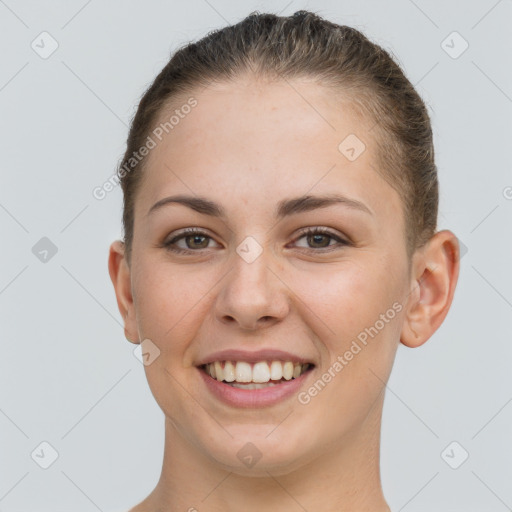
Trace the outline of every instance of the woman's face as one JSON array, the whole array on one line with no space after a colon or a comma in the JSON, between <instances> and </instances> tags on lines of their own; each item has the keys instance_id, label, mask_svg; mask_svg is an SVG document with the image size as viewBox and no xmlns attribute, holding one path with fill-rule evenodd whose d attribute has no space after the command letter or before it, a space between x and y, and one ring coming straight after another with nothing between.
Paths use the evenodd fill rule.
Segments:
<instances>
[{"instance_id":1,"label":"woman's face","mask_svg":"<svg viewBox=\"0 0 512 512\"><path fill-rule=\"evenodd\" d=\"M401 330L410 285L401 201L396 191L378 175L371 119L360 119L326 89L310 82L298 81L266 84L240 80L192 93L198 105L180 110L189 97L173 105L182 115L161 141L152 134L156 147L151 150L143 182L136 201L131 276L134 312L125 319L132 339L151 340L154 360L145 367L150 388L178 439L187 447L188 456L241 474L284 473L340 449L347 450L378 432L383 386L390 373ZM203 364L217 362L227 379L265 381L292 367L300 372L311 366L297 378L256 386L241 383L237 387L209 376ZM170 202L151 209L159 200L178 195L186 202ZM198 232L178 239L168 245L188 227ZM304 235L305 228L320 228L323 232ZM160 119L168 122L171 112ZM327 202L325 198L347 198Z\"/></svg>"}]
</instances>

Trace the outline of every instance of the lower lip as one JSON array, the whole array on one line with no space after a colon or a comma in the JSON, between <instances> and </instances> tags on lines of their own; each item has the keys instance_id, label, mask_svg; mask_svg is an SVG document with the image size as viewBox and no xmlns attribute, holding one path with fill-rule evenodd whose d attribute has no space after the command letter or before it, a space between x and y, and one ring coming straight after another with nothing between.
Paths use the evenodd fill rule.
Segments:
<instances>
[{"instance_id":1,"label":"lower lip","mask_svg":"<svg viewBox=\"0 0 512 512\"><path fill-rule=\"evenodd\" d=\"M307 371L297 378L285 381L277 385L259 389L242 389L233 387L228 384L219 381L209 376L203 369L197 368L208 389L219 399L229 405L240 408L250 408L267 407L278 403L296 394L311 373L311 369Z\"/></svg>"}]
</instances>

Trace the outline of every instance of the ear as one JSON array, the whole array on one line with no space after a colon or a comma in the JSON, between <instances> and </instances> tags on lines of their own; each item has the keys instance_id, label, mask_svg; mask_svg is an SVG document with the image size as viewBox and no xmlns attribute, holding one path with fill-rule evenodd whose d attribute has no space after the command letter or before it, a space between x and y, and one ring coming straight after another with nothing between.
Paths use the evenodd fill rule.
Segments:
<instances>
[{"instance_id":1,"label":"ear","mask_svg":"<svg viewBox=\"0 0 512 512\"><path fill-rule=\"evenodd\" d=\"M140 343L136 322L135 311L131 288L131 272L127 261L125 257L125 246L122 241L116 240L111 244L109 252L108 267L109 273L115 290L118 307L121 314L124 320L124 330L127 340L136 344Z\"/></svg>"},{"instance_id":2,"label":"ear","mask_svg":"<svg viewBox=\"0 0 512 512\"><path fill-rule=\"evenodd\" d=\"M443 322L451 305L458 278L460 265L460 246L457 238L450 230L443 230L436 233L423 248L413 255L411 283L411 290L407 304L400 340L403 344L409 347L419 347L428 340Z\"/></svg>"}]
</instances>

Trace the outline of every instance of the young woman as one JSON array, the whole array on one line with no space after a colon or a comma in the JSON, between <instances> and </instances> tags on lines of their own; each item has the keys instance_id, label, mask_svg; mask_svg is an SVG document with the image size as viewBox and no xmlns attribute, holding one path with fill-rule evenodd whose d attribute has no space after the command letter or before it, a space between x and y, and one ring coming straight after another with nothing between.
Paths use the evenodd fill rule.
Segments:
<instances>
[{"instance_id":1,"label":"young woman","mask_svg":"<svg viewBox=\"0 0 512 512\"><path fill-rule=\"evenodd\" d=\"M415 348L429 339L442 323L450 308L459 272L459 245L452 231L437 231L438 185L430 121L424 103L390 55L353 28L336 25L311 12L301 11L287 17L256 13L177 51L143 96L131 125L126 152L118 171L124 194L124 240L111 243L108 267L129 341L142 344L149 387L165 415L165 447L161 477L153 492L131 512L180 511L298 511L389 512L380 484L379 443L384 391L399 343Z\"/></svg>"}]
</instances>

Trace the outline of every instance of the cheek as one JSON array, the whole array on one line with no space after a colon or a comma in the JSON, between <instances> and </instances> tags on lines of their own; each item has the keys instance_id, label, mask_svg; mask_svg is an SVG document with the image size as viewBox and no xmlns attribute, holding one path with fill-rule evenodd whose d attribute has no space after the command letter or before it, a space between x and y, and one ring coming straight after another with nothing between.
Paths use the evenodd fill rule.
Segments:
<instances>
[{"instance_id":1,"label":"cheek","mask_svg":"<svg viewBox=\"0 0 512 512\"><path fill-rule=\"evenodd\" d=\"M159 349L159 355L152 363L144 367L148 384L155 399L167 416L176 422L177 428L185 429L180 423L185 418L189 419L185 423L194 421L196 415L200 415L196 409L190 407L190 397L186 390L190 388L187 382L190 370L187 366L186 354L191 341L195 339L197 330L200 325L199 317L205 314L204 309L208 299L207 295L213 284L209 283L204 273L200 276L188 274L178 267L148 259L144 261L141 257L136 283L135 292L137 298L136 311L137 322L140 334L144 338L150 339Z\"/></svg>"},{"instance_id":2,"label":"cheek","mask_svg":"<svg viewBox=\"0 0 512 512\"><path fill-rule=\"evenodd\" d=\"M181 348L180 341L185 342L194 334L189 330L198 324L197 317L207 299L208 292L212 286L203 272L200 276L191 272L185 272L178 267L148 261L140 265L135 292L137 299L136 309L138 325L141 335L154 341L162 352L175 352Z\"/></svg>"},{"instance_id":3,"label":"cheek","mask_svg":"<svg viewBox=\"0 0 512 512\"><path fill-rule=\"evenodd\" d=\"M373 324L393 303L391 299L393 292L382 278L382 273L376 265L365 265L348 262L336 269L332 267L323 269L319 268L309 273L303 271L295 276L293 290L315 314L327 327L321 331L327 335L322 337L322 341L335 349L343 348L343 340L347 341L365 327Z\"/></svg>"},{"instance_id":4,"label":"cheek","mask_svg":"<svg viewBox=\"0 0 512 512\"><path fill-rule=\"evenodd\" d=\"M322 372L330 371L335 377L325 376L334 383L327 386L332 389L338 388L335 396L373 396L376 388L381 386L378 377L385 381L392 367L401 329L401 322L400 283L395 279L390 279L389 264L375 263L371 265L360 265L350 264L340 271L327 270L325 275L301 273L301 279L297 281L294 290L307 306L304 311L310 310L308 320L314 327L315 332L319 339L319 345L325 356L322 360ZM334 369L333 365L337 360L339 364Z\"/></svg>"}]
</instances>

